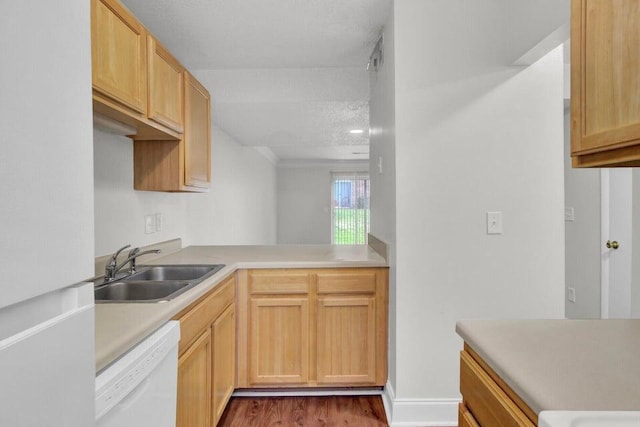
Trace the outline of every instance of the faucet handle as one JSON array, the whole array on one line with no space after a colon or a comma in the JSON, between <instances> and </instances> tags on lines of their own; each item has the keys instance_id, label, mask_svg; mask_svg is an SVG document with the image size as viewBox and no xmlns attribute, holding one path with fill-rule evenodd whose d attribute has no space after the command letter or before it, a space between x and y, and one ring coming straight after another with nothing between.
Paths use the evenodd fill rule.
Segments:
<instances>
[{"instance_id":1,"label":"faucet handle","mask_svg":"<svg viewBox=\"0 0 640 427\"><path fill-rule=\"evenodd\" d=\"M161 253L161 249L155 249L147 250L141 253L139 248L134 248L129 252L128 257L130 264L129 273L132 274L136 272L136 261L138 256L147 254L152 253Z\"/></svg>"},{"instance_id":2,"label":"faucet handle","mask_svg":"<svg viewBox=\"0 0 640 427\"><path fill-rule=\"evenodd\" d=\"M112 256L109 261L109 264L113 263L115 266L115 264L120 253L131 246L130 244L127 244L116 251Z\"/></svg>"},{"instance_id":3,"label":"faucet handle","mask_svg":"<svg viewBox=\"0 0 640 427\"><path fill-rule=\"evenodd\" d=\"M116 251L111 257L107 263L105 267L105 280L109 281L114 278L116 273L117 259L120 253L124 250L130 247L130 243L121 248Z\"/></svg>"},{"instance_id":4,"label":"faucet handle","mask_svg":"<svg viewBox=\"0 0 640 427\"><path fill-rule=\"evenodd\" d=\"M128 254L127 257L128 258L132 257L136 255L140 252L140 248L138 247L131 249Z\"/></svg>"}]
</instances>

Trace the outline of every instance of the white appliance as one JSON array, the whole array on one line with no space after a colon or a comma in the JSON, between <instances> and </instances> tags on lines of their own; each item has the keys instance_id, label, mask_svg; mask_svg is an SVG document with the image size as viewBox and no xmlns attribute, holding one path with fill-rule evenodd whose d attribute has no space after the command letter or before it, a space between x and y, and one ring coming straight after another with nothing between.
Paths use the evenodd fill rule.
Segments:
<instances>
[{"instance_id":1,"label":"white appliance","mask_svg":"<svg viewBox=\"0 0 640 427\"><path fill-rule=\"evenodd\" d=\"M92 283L84 283L59 290L0 309L0 426L23 427L85 427L93 425L93 393L95 370L94 345L94 300Z\"/></svg>"},{"instance_id":2,"label":"white appliance","mask_svg":"<svg viewBox=\"0 0 640 427\"><path fill-rule=\"evenodd\" d=\"M97 427L135 427L140 426L175 427L176 416L178 344L180 334L179 321L170 321L97 375L95 387L95 414Z\"/></svg>"},{"instance_id":3,"label":"white appliance","mask_svg":"<svg viewBox=\"0 0 640 427\"><path fill-rule=\"evenodd\" d=\"M0 48L5 66L0 68L0 131L3 137L3 148L0 153L0 368L0 427L90 427L94 425L95 343L93 293L92 285L73 285L94 275L94 252L93 149L92 139L90 2L86 0L66 0L62 2L36 1L3 1L0 17Z\"/></svg>"},{"instance_id":4,"label":"white appliance","mask_svg":"<svg viewBox=\"0 0 640 427\"><path fill-rule=\"evenodd\" d=\"M640 426L640 411L542 411L539 415L539 421L538 425L541 427L636 427Z\"/></svg>"}]
</instances>

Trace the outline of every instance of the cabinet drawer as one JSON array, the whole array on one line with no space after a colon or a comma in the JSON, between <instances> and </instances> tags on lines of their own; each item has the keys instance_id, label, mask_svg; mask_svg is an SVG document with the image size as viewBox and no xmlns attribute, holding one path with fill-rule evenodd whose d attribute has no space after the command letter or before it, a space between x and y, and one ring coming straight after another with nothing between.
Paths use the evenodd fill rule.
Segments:
<instances>
[{"instance_id":1,"label":"cabinet drawer","mask_svg":"<svg viewBox=\"0 0 640 427\"><path fill-rule=\"evenodd\" d=\"M480 427L476 420L463 403L459 403L458 422L458 427Z\"/></svg>"},{"instance_id":2,"label":"cabinet drawer","mask_svg":"<svg viewBox=\"0 0 640 427\"><path fill-rule=\"evenodd\" d=\"M317 274L318 294L335 293L347 294L350 293L375 293L376 289L376 273L373 271L353 271L349 272L338 272L334 273L330 272Z\"/></svg>"},{"instance_id":3,"label":"cabinet drawer","mask_svg":"<svg viewBox=\"0 0 640 427\"><path fill-rule=\"evenodd\" d=\"M309 286L310 282L308 273L292 271L282 271L264 270L262 271L249 271L248 276L250 294L254 295L259 294L305 294L309 293Z\"/></svg>"},{"instance_id":4,"label":"cabinet drawer","mask_svg":"<svg viewBox=\"0 0 640 427\"><path fill-rule=\"evenodd\" d=\"M184 315L177 318L180 322L181 332L181 336L179 344L179 351L181 355L203 330L209 326L224 310L227 307L234 301L235 295L235 278L232 276L216 288L212 294L207 297Z\"/></svg>"},{"instance_id":5,"label":"cabinet drawer","mask_svg":"<svg viewBox=\"0 0 640 427\"><path fill-rule=\"evenodd\" d=\"M464 404L473 415L478 424L482 426L501 427L511 427L515 426L530 427L536 427L524 413L472 357L468 352L462 350L460 362L460 390L463 397Z\"/></svg>"}]
</instances>

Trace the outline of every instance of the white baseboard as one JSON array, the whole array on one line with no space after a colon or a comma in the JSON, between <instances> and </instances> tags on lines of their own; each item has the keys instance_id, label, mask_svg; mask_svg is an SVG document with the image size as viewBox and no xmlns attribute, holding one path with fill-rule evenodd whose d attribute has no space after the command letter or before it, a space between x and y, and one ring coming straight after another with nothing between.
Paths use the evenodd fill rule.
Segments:
<instances>
[{"instance_id":1,"label":"white baseboard","mask_svg":"<svg viewBox=\"0 0 640 427\"><path fill-rule=\"evenodd\" d=\"M457 426L457 418L459 399L400 399L396 398L394 390L390 383L387 383L382 396L388 421L391 427L446 426Z\"/></svg>"}]
</instances>

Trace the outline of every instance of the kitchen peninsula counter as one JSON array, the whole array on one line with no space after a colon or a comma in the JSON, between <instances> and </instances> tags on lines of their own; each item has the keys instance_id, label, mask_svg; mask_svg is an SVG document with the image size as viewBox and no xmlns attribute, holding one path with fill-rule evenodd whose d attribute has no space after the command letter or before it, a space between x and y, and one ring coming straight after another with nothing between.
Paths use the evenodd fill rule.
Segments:
<instances>
[{"instance_id":1,"label":"kitchen peninsula counter","mask_svg":"<svg viewBox=\"0 0 640 427\"><path fill-rule=\"evenodd\" d=\"M191 246L144 264L225 264L224 268L192 289L170 301L163 303L112 303L96 304L95 316L96 328L96 371L99 371L115 360L152 332L185 308L213 289L238 269L301 268L335 268L384 267L388 266L387 261L369 246L365 245L277 245L273 246Z\"/></svg>"},{"instance_id":2,"label":"kitchen peninsula counter","mask_svg":"<svg viewBox=\"0 0 640 427\"><path fill-rule=\"evenodd\" d=\"M545 410L640 410L640 319L626 320L467 320L457 322L456 330L466 343L522 400L536 415Z\"/></svg>"}]
</instances>

